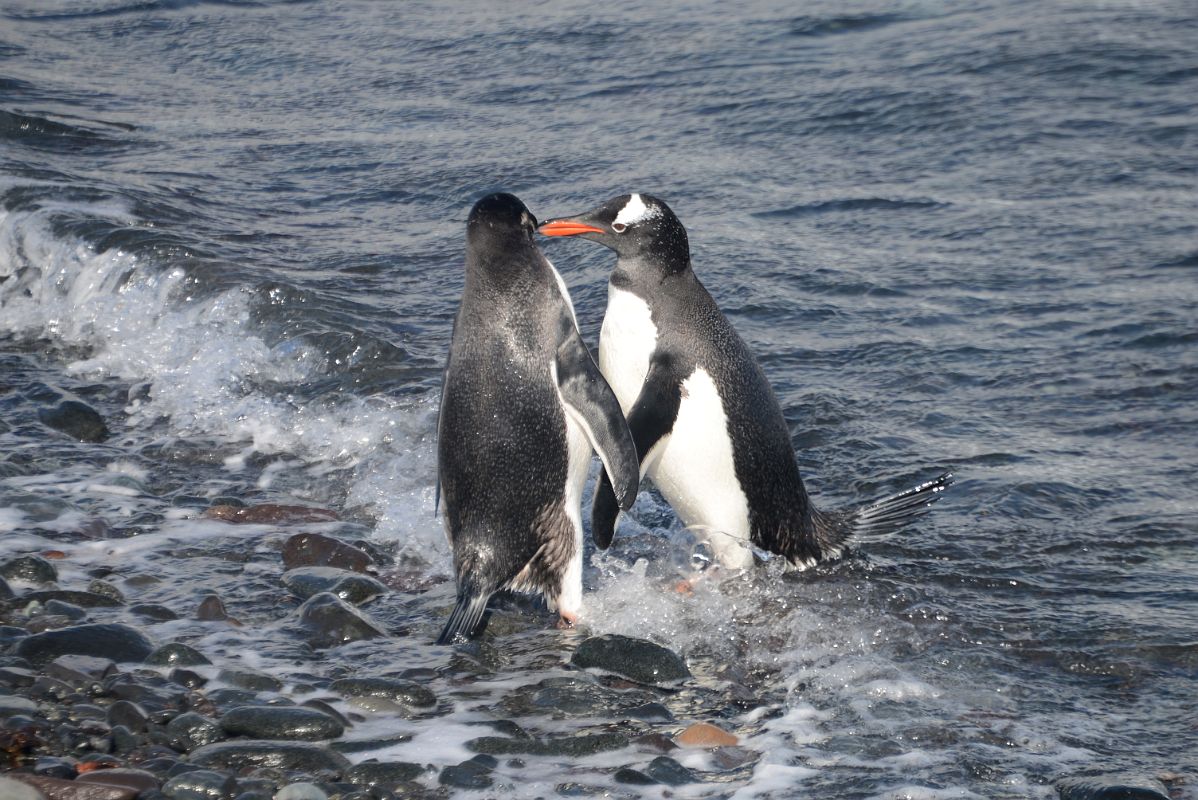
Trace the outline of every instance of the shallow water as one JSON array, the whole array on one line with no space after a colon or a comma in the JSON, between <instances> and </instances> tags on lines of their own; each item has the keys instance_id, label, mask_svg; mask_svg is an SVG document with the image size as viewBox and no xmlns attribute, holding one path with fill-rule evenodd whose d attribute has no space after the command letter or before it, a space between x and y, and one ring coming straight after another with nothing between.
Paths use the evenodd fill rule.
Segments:
<instances>
[{"instance_id":1,"label":"shallow water","mask_svg":"<svg viewBox=\"0 0 1198 800\"><path fill-rule=\"evenodd\" d=\"M396 668L433 668L443 707L427 719L375 721L415 735L389 755L452 764L512 689L559 675L577 637L517 610L500 613L482 650L462 656L429 645L450 606L449 555L433 506L435 410L461 275L463 222L473 199L498 187L517 193L540 218L581 211L626 190L664 197L689 227L696 271L759 357L780 396L809 489L828 508L862 503L952 468L960 482L920 525L797 578L768 565L753 579L703 580L690 598L668 588L691 565L691 540L657 497L643 493L611 552L595 555L587 573L588 631L647 636L688 655L698 682L669 701L677 723L709 718L737 731L759 759L724 772L700 751L685 757L708 781L676 791L686 796L1053 797L1053 779L1097 768L1198 776L1198 544L1198 349L1197 15L1187 2L1021 3L960 7L930 2L811 3L612 8L570 2L524 10L469 4L127 2L14 2L0 13L0 552L63 550L62 583L111 567L129 599L188 607L215 590L244 627L181 620L142 626L158 641L177 639L296 682ZM293 528L225 525L199 516L216 498L331 506L344 520L312 528L372 542L395 557L394 592L369 608L398 635L314 655L296 643L276 549ZM651 758L628 749L571 762L538 757L498 768L498 780L549 795L563 782L610 787L612 770ZM582 242L543 242L571 289L585 338L596 341L611 255ZM37 410L72 395L99 409L114 434L102 444L76 443L40 424ZM545 714L521 721L542 732L589 730L597 721ZM454 678L460 658L477 665L467 693ZM727 702L731 686L745 687L755 703Z\"/></svg>"}]
</instances>

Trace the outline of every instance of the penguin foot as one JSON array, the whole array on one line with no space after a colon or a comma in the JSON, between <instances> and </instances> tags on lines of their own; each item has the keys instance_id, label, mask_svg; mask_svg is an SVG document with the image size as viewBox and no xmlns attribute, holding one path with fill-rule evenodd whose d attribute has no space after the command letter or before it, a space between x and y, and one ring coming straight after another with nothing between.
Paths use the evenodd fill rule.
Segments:
<instances>
[{"instance_id":1,"label":"penguin foot","mask_svg":"<svg viewBox=\"0 0 1198 800\"><path fill-rule=\"evenodd\" d=\"M556 624L556 628L560 630L566 630L574 628L578 620L578 615L571 612L564 612L560 612L559 618Z\"/></svg>"}]
</instances>

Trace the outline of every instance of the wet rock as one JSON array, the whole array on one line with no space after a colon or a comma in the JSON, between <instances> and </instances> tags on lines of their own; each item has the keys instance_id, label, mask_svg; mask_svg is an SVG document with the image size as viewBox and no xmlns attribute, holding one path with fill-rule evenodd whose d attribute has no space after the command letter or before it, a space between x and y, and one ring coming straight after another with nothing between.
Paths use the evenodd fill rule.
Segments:
<instances>
[{"instance_id":1,"label":"wet rock","mask_svg":"<svg viewBox=\"0 0 1198 800\"><path fill-rule=\"evenodd\" d=\"M172 800L231 800L236 794L237 784L233 775L224 772L202 769L195 769L171 777L162 788L162 793Z\"/></svg>"},{"instance_id":2,"label":"wet rock","mask_svg":"<svg viewBox=\"0 0 1198 800\"><path fill-rule=\"evenodd\" d=\"M760 754L753 750L737 746L717 747L711 754L711 762L715 769L722 771L731 771L755 762L760 758Z\"/></svg>"},{"instance_id":3,"label":"wet rock","mask_svg":"<svg viewBox=\"0 0 1198 800\"><path fill-rule=\"evenodd\" d=\"M385 636L385 632L361 613L331 593L325 592L313 596L300 607L299 616L306 641L315 648L333 647L351 642Z\"/></svg>"},{"instance_id":4,"label":"wet rock","mask_svg":"<svg viewBox=\"0 0 1198 800\"><path fill-rule=\"evenodd\" d=\"M40 409L38 413L39 420L46 426L64 433L82 442L98 443L107 439L110 433L102 417L95 409L80 401L66 400L49 409Z\"/></svg>"},{"instance_id":5,"label":"wet rock","mask_svg":"<svg viewBox=\"0 0 1198 800\"><path fill-rule=\"evenodd\" d=\"M81 686L99 682L116 673L116 664L109 659L96 656L70 654L60 656L45 667L45 675L60 680L72 685Z\"/></svg>"},{"instance_id":6,"label":"wet rock","mask_svg":"<svg viewBox=\"0 0 1198 800\"><path fill-rule=\"evenodd\" d=\"M549 740L527 739L516 739L500 737L481 737L466 742L466 747L473 752L494 755L528 754L533 755L582 757L605 751L621 749L628 745L628 739L624 735L613 733L599 733L556 738Z\"/></svg>"},{"instance_id":7,"label":"wet rock","mask_svg":"<svg viewBox=\"0 0 1198 800\"><path fill-rule=\"evenodd\" d=\"M356 572L330 567L301 567L287 571L282 579L285 586L294 594L302 599L307 599L316 594L327 591L354 605L359 605L387 592L387 587L372 577Z\"/></svg>"},{"instance_id":8,"label":"wet rock","mask_svg":"<svg viewBox=\"0 0 1198 800\"><path fill-rule=\"evenodd\" d=\"M327 800L328 795L315 784L307 782L298 782L282 787L273 796L273 800Z\"/></svg>"},{"instance_id":9,"label":"wet rock","mask_svg":"<svg viewBox=\"0 0 1198 800\"><path fill-rule=\"evenodd\" d=\"M387 762L367 761L356 765L345 772L344 781L356 785L371 787L381 784L389 784L410 781L414 780L424 773L424 767L418 764L403 762Z\"/></svg>"},{"instance_id":10,"label":"wet rock","mask_svg":"<svg viewBox=\"0 0 1198 800\"><path fill-rule=\"evenodd\" d=\"M226 736L220 724L212 719L195 712L186 712L175 717L168 723L165 730L172 747L183 752L189 752L198 748L224 740Z\"/></svg>"},{"instance_id":11,"label":"wet rock","mask_svg":"<svg viewBox=\"0 0 1198 800\"><path fill-rule=\"evenodd\" d=\"M201 747L190 754L191 762L201 767L234 770L263 767L309 774L323 772L339 776L351 767L350 762L342 754L318 745L285 741L253 740L221 742Z\"/></svg>"},{"instance_id":12,"label":"wet rock","mask_svg":"<svg viewBox=\"0 0 1198 800\"><path fill-rule=\"evenodd\" d=\"M46 800L46 796L32 785L24 782L0 775L0 798L7 800Z\"/></svg>"},{"instance_id":13,"label":"wet rock","mask_svg":"<svg viewBox=\"0 0 1198 800\"><path fill-rule=\"evenodd\" d=\"M653 778L637 770L626 767L618 770L613 776L615 781L619 783L635 785L651 785L657 783Z\"/></svg>"},{"instance_id":14,"label":"wet rock","mask_svg":"<svg viewBox=\"0 0 1198 800\"><path fill-rule=\"evenodd\" d=\"M652 760L643 772L657 782L672 786L677 786L695 782L697 778L695 773L670 757L660 756Z\"/></svg>"},{"instance_id":15,"label":"wet rock","mask_svg":"<svg viewBox=\"0 0 1198 800\"><path fill-rule=\"evenodd\" d=\"M695 723L687 728L675 737L675 742L682 747L699 747L706 748L738 745L739 741L736 736L714 725L707 723Z\"/></svg>"},{"instance_id":16,"label":"wet rock","mask_svg":"<svg viewBox=\"0 0 1198 800\"><path fill-rule=\"evenodd\" d=\"M684 661L679 655L650 641L610 634L584 640L573 654L572 663L584 669L594 668L619 674L641 683L653 684L674 682L692 677Z\"/></svg>"},{"instance_id":17,"label":"wet rock","mask_svg":"<svg viewBox=\"0 0 1198 800\"><path fill-rule=\"evenodd\" d=\"M223 621L229 618L225 607L221 598L214 594L209 594L202 599L197 609L196 619L204 621Z\"/></svg>"},{"instance_id":18,"label":"wet rock","mask_svg":"<svg viewBox=\"0 0 1198 800\"><path fill-rule=\"evenodd\" d=\"M264 673L239 670L221 669L217 675L217 679L237 688L258 692L278 692L282 687L282 681Z\"/></svg>"},{"instance_id":19,"label":"wet rock","mask_svg":"<svg viewBox=\"0 0 1198 800\"><path fill-rule=\"evenodd\" d=\"M129 607L129 611L145 619L157 622L167 621L171 621L179 619L178 614L171 609L163 605L159 604L148 603L146 604L137 604Z\"/></svg>"},{"instance_id":20,"label":"wet rock","mask_svg":"<svg viewBox=\"0 0 1198 800\"><path fill-rule=\"evenodd\" d=\"M75 781L28 774L10 773L9 777L31 786L47 798L54 800L133 800L137 795L136 791L126 787L107 786L82 783Z\"/></svg>"},{"instance_id":21,"label":"wet rock","mask_svg":"<svg viewBox=\"0 0 1198 800\"><path fill-rule=\"evenodd\" d=\"M673 715L666 706L658 702L650 702L634 706L625 710L624 714L631 718L646 721L670 721L674 719Z\"/></svg>"},{"instance_id":22,"label":"wet rock","mask_svg":"<svg viewBox=\"0 0 1198 800\"><path fill-rule=\"evenodd\" d=\"M345 728L351 727L348 719L330 704L322 700L315 698L304 701L301 705L304 707L311 708L321 712L335 719Z\"/></svg>"},{"instance_id":23,"label":"wet rock","mask_svg":"<svg viewBox=\"0 0 1198 800\"><path fill-rule=\"evenodd\" d=\"M15 642L28 636L31 632L24 628L10 625L0 625L0 650L5 650Z\"/></svg>"},{"instance_id":24,"label":"wet rock","mask_svg":"<svg viewBox=\"0 0 1198 800\"><path fill-rule=\"evenodd\" d=\"M343 739L330 742L328 746L339 753L355 753L377 751L410 741L413 737L409 734L393 734L385 737L357 740L347 740Z\"/></svg>"},{"instance_id":25,"label":"wet rock","mask_svg":"<svg viewBox=\"0 0 1198 800\"><path fill-rule=\"evenodd\" d=\"M39 667L62 655L70 654L91 655L108 658L118 663L142 661L154 650L149 640L134 628L121 624L86 624L35 634L20 640L13 653Z\"/></svg>"},{"instance_id":26,"label":"wet rock","mask_svg":"<svg viewBox=\"0 0 1198 800\"><path fill-rule=\"evenodd\" d=\"M5 578L0 577L0 602L13 598L15 594L11 587Z\"/></svg>"},{"instance_id":27,"label":"wet rock","mask_svg":"<svg viewBox=\"0 0 1198 800\"><path fill-rule=\"evenodd\" d=\"M19 697L15 695L0 696L0 719L8 719L8 717L15 716L22 714L29 716L37 714L37 703L26 697Z\"/></svg>"},{"instance_id":28,"label":"wet rock","mask_svg":"<svg viewBox=\"0 0 1198 800\"><path fill-rule=\"evenodd\" d=\"M261 524L306 523L339 521L337 513L327 509L306 506L275 504L262 504L254 506L240 506L228 504L210 506L204 513L206 517L236 524Z\"/></svg>"},{"instance_id":29,"label":"wet rock","mask_svg":"<svg viewBox=\"0 0 1198 800\"><path fill-rule=\"evenodd\" d=\"M67 759L49 756L42 756L37 759L34 765L34 773L42 776L69 779L74 779L77 773L75 764Z\"/></svg>"},{"instance_id":30,"label":"wet rock","mask_svg":"<svg viewBox=\"0 0 1198 800\"><path fill-rule=\"evenodd\" d=\"M78 776L75 780L77 784L87 784L131 789L136 795L158 789L162 782L151 772L140 769L118 767L107 769L89 771Z\"/></svg>"},{"instance_id":31,"label":"wet rock","mask_svg":"<svg viewBox=\"0 0 1198 800\"><path fill-rule=\"evenodd\" d=\"M49 615L59 617L64 617L72 622L78 622L84 619L87 615L87 611L76 605L55 599L51 599L45 603L45 610Z\"/></svg>"},{"instance_id":32,"label":"wet rock","mask_svg":"<svg viewBox=\"0 0 1198 800\"><path fill-rule=\"evenodd\" d=\"M548 678L538 683L519 687L507 694L499 704L501 709L508 714L515 716L534 714L551 714L556 718L575 716L615 716L623 708L639 706L654 699L653 695L638 690L618 691L597 685L591 675L583 673L570 676Z\"/></svg>"},{"instance_id":33,"label":"wet rock","mask_svg":"<svg viewBox=\"0 0 1198 800\"><path fill-rule=\"evenodd\" d=\"M40 602L45 605L52 600L56 600L85 608L109 608L121 605L119 601L114 600L105 595L92 592L75 592L65 589L44 589L39 592L29 592L23 595L20 601L23 605L32 602Z\"/></svg>"},{"instance_id":34,"label":"wet rock","mask_svg":"<svg viewBox=\"0 0 1198 800\"><path fill-rule=\"evenodd\" d=\"M107 581L99 579L95 579L90 582L88 586L88 592L109 598L118 605L122 605L126 602L123 595L117 587Z\"/></svg>"},{"instance_id":35,"label":"wet rock","mask_svg":"<svg viewBox=\"0 0 1198 800\"><path fill-rule=\"evenodd\" d=\"M136 733L146 730L148 715L147 711L137 703L126 700L118 700L109 707L106 713L106 718L110 725L117 726L123 726L131 732Z\"/></svg>"},{"instance_id":36,"label":"wet rock","mask_svg":"<svg viewBox=\"0 0 1198 800\"><path fill-rule=\"evenodd\" d=\"M285 544L282 553L284 564L288 570L310 566L334 567L365 573L372 564L372 558L362 550L327 536L311 533L302 533L290 537Z\"/></svg>"},{"instance_id":37,"label":"wet rock","mask_svg":"<svg viewBox=\"0 0 1198 800\"><path fill-rule=\"evenodd\" d=\"M30 686L36 678L36 673L31 670L16 666L4 666L0 668L0 685L12 688L21 688Z\"/></svg>"},{"instance_id":38,"label":"wet rock","mask_svg":"<svg viewBox=\"0 0 1198 800\"><path fill-rule=\"evenodd\" d=\"M376 677L374 678L354 678L337 680L330 685L330 689L345 697L377 697L395 701L411 707L424 708L435 706L436 698L432 691L414 682L391 678Z\"/></svg>"},{"instance_id":39,"label":"wet rock","mask_svg":"<svg viewBox=\"0 0 1198 800\"><path fill-rule=\"evenodd\" d=\"M1168 800L1170 794L1164 784L1152 777L1136 774L1112 773L1063 779L1054 784L1062 800Z\"/></svg>"},{"instance_id":40,"label":"wet rock","mask_svg":"<svg viewBox=\"0 0 1198 800\"><path fill-rule=\"evenodd\" d=\"M202 654L190 646L180 643L168 643L154 650L145 658L144 663L155 666L185 666L208 665L213 663Z\"/></svg>"},{"instance_id":41,"label":"wet rock","mask_svg":"<svg viewBox=\"0 0 1198 800\"><path fill-rule=\"evenodd\" d=\"M7 560L0 564L0 576L8 580L42 584L55 583L58 579L57 570L50 562L40 556L32 555L24 555Z\"/></svg>"},{"instance_id":42,"label":"wet rock","mask_svg":"<svg viewBox=\"0 0 1198 800\"><path fill-rule=\"evenodd\" d=\"M168 678L171 682L184 686L190 689L197 689L201 688L207 684L208 680L197 672L189 669L181 668L175 668L169 673Z\"/></svg>"},{"instance_id":43,"label":"wet rock","mask_svg":"<svg viewBox=\"0 0 1198 800\"><path fill-rule=\"evenodd\" d=\"M494 759L486 760L487 756L477 756L471 759L458 764L445 767L439 777L439 784L446 786L467 789L484 789L492 786L493 780L490 774L496 765Z\"/></svg>"},{"instance_id":44,"label":"wet rock","mask_svg":"<svg viewBox=\"0 0 1198 800\"><path fill-rule=\"evenodd\" d=\"M243 706L229 710L220 718L220 725L227 734L234 736L244 736L256 739L297 740L312 741L332 739L340 736L345 728L335 719L319 711L296 706Z\"/></svg>"}]
</instances>

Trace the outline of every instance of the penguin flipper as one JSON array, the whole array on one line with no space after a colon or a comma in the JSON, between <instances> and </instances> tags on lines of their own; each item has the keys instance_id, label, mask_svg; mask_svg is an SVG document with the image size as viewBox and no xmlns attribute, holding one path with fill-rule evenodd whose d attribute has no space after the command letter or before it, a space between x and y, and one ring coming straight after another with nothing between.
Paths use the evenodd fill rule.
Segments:
<instances>
[{"instance_id":1,"label":"penguin flipper","mask_svg":"<svg viewBox=\"0 0 1198 800\"><path fill-rule=\"evenodd\" d=\"M460 593L456 604L448 620L436 642L439 645L451 644L471 639L482 633L486 626L485 615L490 593Z\"/></svg>"},{"instance_id":2,"label":"penguin flipper","mask_svg":"<svg viewBox=\"0 0 1198 800\"><path fill-rule=\"evenodd\" d=\"M681 403L681 382L671 358L663 356L654 359L638 397L629 413L628 426L643 468L650 459L653 449L672 431ZM598 548L607 549L612 541L619 511L610 482L603 475L597 484L592 509L592 536Z\"/></svg>"},{"instance_id":3,"label":"penguin flipper","mask_svg":"<svg viewBox=\"0 0 1198 800\"><path fill-rule=\"evenodd\" d=\"M639 465L635 446L617 399L592 358L576 328L571 325L559 345L555 364L558 391L565 409L580 426L603 463L605 476L611 479L608 485L615 486L615 494L621 508L631 508L639 488Z\"/></svg>"}]
</instances>

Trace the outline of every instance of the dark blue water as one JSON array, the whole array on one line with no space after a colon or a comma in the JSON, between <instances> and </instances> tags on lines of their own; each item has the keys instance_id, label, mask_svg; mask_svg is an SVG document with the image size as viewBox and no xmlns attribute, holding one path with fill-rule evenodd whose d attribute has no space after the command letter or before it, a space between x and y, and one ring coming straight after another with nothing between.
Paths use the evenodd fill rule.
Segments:
<instances>
[{"instance_id":1,"label":"dark blue water","mask_svg":"<svg viewBox=\"0 0 1198 800\"><path fill-rule=\"evenodd\" d=\"M611 554L596 558L587 577L591 630L648 636L687 653L718 684L730 666L764 704L752 711L695 706L695 718L720 718L760 756L750 767L723 773L700 752L687 757L708 779L687 796L1053 797L1052 780L1090 770L1126 770L1198 779L1198 117L1198 12L1191 2L1021 2L974 6L921 2L597 6L574 2L516 9L475 4L8 1L0 21L0 551L71 547L65 572L144 558L181 594L226 590L262 625L216 636L177 622L150 632L199 642L287 675L276 611L201 559L174 559L180 540L220 541L229 526L195 519L214 497L327 504L425 578L444 577L450 558L432 507L435 413L441 368L461 283L463 220L474 198L499 187L517 193L540 218L585 210L616 194L647 190L667 200L690 230L696 271L759 357L780 396L809 489L828 508L866 501L951 467L961 481L924 523L885 541L862 542L854 558L792 579L769 567L753 580L703 588L691 599L666 595L652 577L687 562L689 539L660 500L644 493ZM580 242L543 243L570 286L585 338L597 341L611 254ZM431 592L390 601L416 635L382 654L337 655L443 668L449 651L430 647L452 589L441 580ZM499 772L548 796L564 781L606 786L614 768L653 757L630 751L568 765L535 758ZM98 407L115 433L104 445L75 444L37 422L37 407L65 393ZM493 642L506 660L479 690L503 694L565 645L548 629ZM468 707L412 733L423 758L453 763L483 711Z\"/></svg>"}]
</instances>

